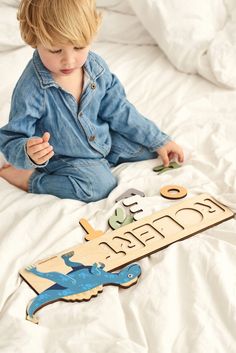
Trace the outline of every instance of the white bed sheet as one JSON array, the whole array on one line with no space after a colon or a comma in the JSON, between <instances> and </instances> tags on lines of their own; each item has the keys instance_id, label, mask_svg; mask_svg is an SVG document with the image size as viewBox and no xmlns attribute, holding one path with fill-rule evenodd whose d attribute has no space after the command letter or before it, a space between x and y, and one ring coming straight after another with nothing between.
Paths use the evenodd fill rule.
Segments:
<instances>
[{"instance_id":1,"label":"white bed sheet","mask_svg":"<svg viewBox=\"0 0 236 353\"><path fill-rule=\"evenodd\" d=\"M19 269L40 259L52 255L79 243L83 242L84 232L78 223L80 218L87 218L95 229L108 230L108 219L116 208L115 199L128 188L136 188L145 192L147 201L147 208L151 213L172 205L172 201L163 199L159 194L160 187L169 184L180 184L188 189L188 198L206 191L236 211L236 146L235 142L236 128L236 91L219 88L198 76L184 74L175 70L158 47L153 45L139 45L98 42L93 49L104 57L123 83L129 98L141 112L154 121L184 147L186 158L184 165L179 169L157 176L151 169L161 161L155 160L120 165L113 170L120 183L105 200L88 204L72 200L60 200L53 196L28 194L0 179L0 260L0 353L25 352L70 353L77 351L84 353L132 353L203 353L235 353L236 337L236 221L232 219L186 240L173 244L166 249L141 260L142 274L136 286L121 290L114 286L106 286L103 293L89 302L75 303L56 302L43 308L37 313L40 325L35 325L25 320L26 305L36 294L18 275ZM11 91L25 64L32 54L31 48L17 47L0 54L1 75L0 94L0 106L1 126L7 121Z\"/></svg>"}]
</instances>

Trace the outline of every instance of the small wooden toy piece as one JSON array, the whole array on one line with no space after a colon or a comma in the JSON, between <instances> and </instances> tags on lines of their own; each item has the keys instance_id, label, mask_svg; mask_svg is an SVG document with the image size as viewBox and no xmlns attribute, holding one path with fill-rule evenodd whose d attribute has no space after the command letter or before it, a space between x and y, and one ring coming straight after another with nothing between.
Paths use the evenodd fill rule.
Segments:
<instances>
[{"instance_id":1,"label":"small wooden toy piece","mask_svg":"<svg viewBox=\"0 0 236 353\"><path fill-rule=\"evenodd\" d=\"M34 298L29 304L27 308L27 319L35 323L39 323L34 313L44 306L58 300L73 301L89 300L92 297L103 291L103 285L109 285L107 284L117 285L123 287L128 287L136 283L141 273L141 269L139 265L133 264L124 268L118 273L111 273L104 270L105 265L96 263L87 266L81 263L71 261L70 258L74 255L74 251L61 255L61 257L64 261L65 265L72 269L67 275L59 272L42 272L37 270L36 266L31 266L25 269L36 276L47 279L55 283L54 284Z\"/></svg>"},{"instance_id":2,"label":"small wooden toy piece","mask_svg":"<svg viewBox=\"0 0 236 353\"><path fill-rule=\"evenodd\" d=\"M177 200L178 199L184 198L187 194L187 189L182 186L178 185L169 185L165 186L160 189L160 193L164 198Z\"/></svg>"},{"instance_id":3,"label":"small wooden toy piece","mask_svg":"<svg viewBox=\"0 0 236 353\"><path fill-rule=\"evenodd\" d=\"M83 227L87 234L84 239L88 241L94 239L103 235L105 233L99 230L95 230L89 223L86 219L82 218L79 222L82 227Z\"/></svg>"},{"instance_id":4,"label":"small wooden toy piece","mask_svg":"<svg viewBox=\"0 0 236 353\"><path fill-rule=\"evenodd\" d=\"M202 194L195 197L179 202L168 208L157 212L149 216L94 239L67 250L74 251L74 260L79 262L86 266L100 262L105 264L106 271L112 271L162 249L175 242L189 237L215 225L234 217L234 213L230 209L216 201L214 198L207 194ZM36 263L38 272L51 272L56 271L64 274L68 274L68 268L61 257L66 251L64 252ZM51 287L53 283L47 278L41 278L23 269L20 274L27 283L38 293L40 293Z\"/></svg>"},{"instance_id":5,"label":"small wooden toy piece","mask_svg":"<svg viewBox=\"0 0 236 353\"><path fill-rule=\"evenodd\" d=\"M176 169L181 167L182 166L175 162L170 162L168 167L165 167L163 164L159 166L154 167L153 170L154 172L158 172L158 175L163 173L172 169Z\"/></svg>"},{"instance_id":6,"label":"small wooden toy piece","mask_svg":"<svg viewBox=\"0 0 236 353\"><path fill-rule=\"evenodd\" d=\"M133 215L133 217L135 221L144 217L148 215L149 213L144 210L143 203L144 198L139 196L140 195L134 195L136 196L132 196L123 200L122 202L124 206L129 207L130 211Z\"/></svg>"},{"instance_id":7,"label":"small wooden toy piece","mask_svg":"<svg viewBox=\"0 0 236 353\"><path fill-rule=\"evenodd\" d=\"M126 214L125 210L121 208L117 208L115 211L115 214L110 217L108 221L108 222L110 226L113 230L120 228L120 227L131 223L132 221L133 223L133 216L129 215L126 215Z\"/></svg>"},{"instance_id":8,"label":"small wooden toy piece","mask_svg":"<svg viewBox=\"0 0 236 353\"><path fill-rule=\"evenodd\" d=\"M145 195L142 191L132 188L130 189L129 189L121 195L114 201L117 202L124 199L128 198L132 196L138 195L142 197L145 197Z\"/></svg>"}]
</instances>

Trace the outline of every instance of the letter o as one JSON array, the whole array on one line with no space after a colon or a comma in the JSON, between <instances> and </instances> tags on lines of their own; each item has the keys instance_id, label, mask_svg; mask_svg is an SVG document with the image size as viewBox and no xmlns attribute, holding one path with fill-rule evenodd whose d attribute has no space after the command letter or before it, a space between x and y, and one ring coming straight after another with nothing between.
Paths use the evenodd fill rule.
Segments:
<instances>
[{"instance_id":1,"label":"letter o","mask_svg":"<svg viewBox=\"0 0 236 353\"><path fill-rule=\"evenodd\" d=\"M179 199L184 198L187 194L187 189L182 186L176 185L169 185L165 186L160 189L160 193L162 197L169 199Z\"/></svg>"}]
</instances>

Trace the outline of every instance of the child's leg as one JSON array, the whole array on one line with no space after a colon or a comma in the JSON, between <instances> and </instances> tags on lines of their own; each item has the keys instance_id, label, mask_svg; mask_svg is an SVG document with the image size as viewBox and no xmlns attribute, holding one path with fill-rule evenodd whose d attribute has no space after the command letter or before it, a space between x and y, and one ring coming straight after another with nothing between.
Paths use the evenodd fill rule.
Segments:
<instances>
[{"instance_id":1,"label":"child's leg","mask_svg":"<svg viewBox=\"0 0 236 353\"><path fill-rule=\"evenodd\" d=\"M6 180L11 184L25 191L28 191L28 182L30 177L34 171L35 170L20 170L8 164L9 165L3 166L4 167L0 169L0 177L1 177Z\"/></svg>"},{"instance_id":2,"label":"child's leg","mask_svg":"<svg viewBox=\"0 0 236 353\"><path fill-rule=\"evenodd\" d=\"M63 160L52 161L46 168L39 169L32 174L29 180L29 192L40 194L50 194L62 198L76 199L85 202L90 202L102 199L108 196L108 195L117 184L116 178L112 175L109 165L105 159L99 160L81 160L73 161L73 163L69 163Z\"/></svg>"},{"instance_id":3,"label":"child's leg","mask_svg":"<svg viewBox=\"0 0 236 353\"><path fill-rule=\"evenodd\" d=\"M151 152L145 147L141 145L134 142L128 140L124 137L120 135L116 134L113 136L112 143L112 147L110 152L108 156L106 157L110 164L115 165L117 165L126 162L132 162L158 158L158 156L156 152Z\"/></svg>"},{"instance_id":4,"label":"child's leg","mask_svg":"<svg viewBox=\"0 0 236 353\"><path fill-rule=\"evenodd\" d=\"M90 202L99 200L105 198L112 190L118 184L111 172L107 161L103 159L101 160L79 160L71 164L61 160L58 160L50 163L48 167L36 170L18 170L12 166L0 169L0 177L2 177L10 183L26 191L39 194L50 194L62 198L74 199L86 202Z\"/></svg>"}]
</instances>

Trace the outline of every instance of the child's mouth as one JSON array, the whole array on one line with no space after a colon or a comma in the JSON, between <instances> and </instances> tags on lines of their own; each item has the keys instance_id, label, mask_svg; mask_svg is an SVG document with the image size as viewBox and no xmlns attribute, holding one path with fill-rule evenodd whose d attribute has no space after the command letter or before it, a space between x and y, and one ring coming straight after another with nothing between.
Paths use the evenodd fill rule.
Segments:
<instances>
[{"instance_id":1,"label":"child's mouth","mask_svg":"<svg viewBox=\"0 0 236 353\"><path fill-rule=\"evenodd\" d=\"M64 69L60 71L64 74L69 74L73 72L75 70L73 69Z\"/></svg>"}]
</instances>

